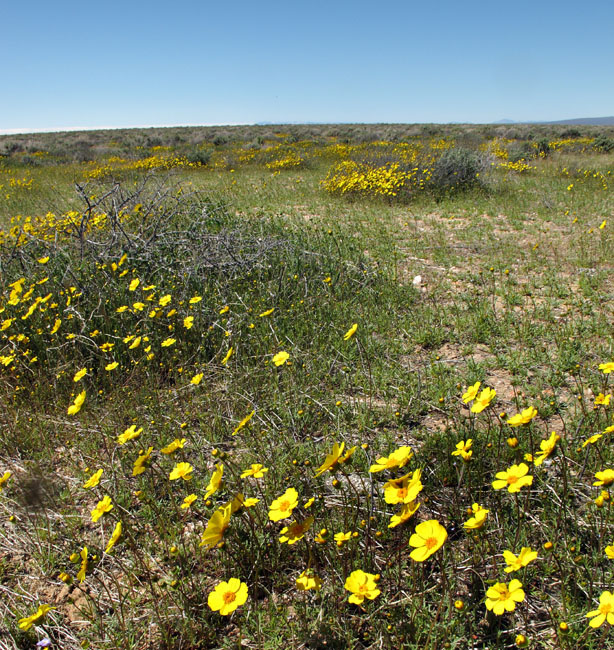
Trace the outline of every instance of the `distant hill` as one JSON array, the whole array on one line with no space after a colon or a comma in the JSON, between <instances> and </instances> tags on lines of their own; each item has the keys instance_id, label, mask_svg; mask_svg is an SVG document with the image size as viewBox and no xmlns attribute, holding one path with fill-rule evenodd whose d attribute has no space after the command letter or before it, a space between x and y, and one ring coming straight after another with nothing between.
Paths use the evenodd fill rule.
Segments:
<instances>
[{"instance_id":1,"label":"distant hill","mask_svg":"<svg viewBox=\"0 0 614 650\"><path fill-rule=\"evenodd\" d=\"M607 117L581 118L563 120L548 122L543 123L550 124L591 125L610 126L614 125L614 116L609 116Z\"/></svg>"}]
</instances>

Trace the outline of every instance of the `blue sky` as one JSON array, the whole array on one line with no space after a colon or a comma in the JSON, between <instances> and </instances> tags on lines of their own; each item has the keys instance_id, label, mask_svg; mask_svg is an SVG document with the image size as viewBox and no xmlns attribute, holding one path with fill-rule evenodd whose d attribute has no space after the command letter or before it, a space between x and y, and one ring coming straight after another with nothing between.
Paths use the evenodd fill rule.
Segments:
<instances>
[{"instance_id":1,"label":"blue sky","mask_svg":"<svg viewBox=\"0 0 614 650\"><path fill-rule=\"evenodd\" d=\"M355 2L311 0L307 2L250 1L210 2L206 0L74 2L73 1L5 3L0 51L4 62L0 88L0 131L81 127L86 128L164 125L313 122L490 122L508 118L519 121L614 115L614 3L610 0L594 0L590 3L564 0L520 0L506 4L492 0Z\"/></svg>"}]
</instances>

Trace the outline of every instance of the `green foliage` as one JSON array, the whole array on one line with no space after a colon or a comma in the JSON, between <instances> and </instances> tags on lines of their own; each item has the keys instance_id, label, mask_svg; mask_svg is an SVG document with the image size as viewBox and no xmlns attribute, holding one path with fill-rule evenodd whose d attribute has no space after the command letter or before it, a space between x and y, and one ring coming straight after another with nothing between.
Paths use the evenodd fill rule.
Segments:
<instances>
[{"instance_id":1,"label":"green foliage","mask_svg":"<svg viewBox=\"0 0 614 650\"><path fill-rule=\"evenodd\" d=\"M438 191L447 191L462 190L477 186L481 183L480 175L485 169L484 163L480 155L475 152L461 148L454 148L445 151L435 162L430 183L433 188Z\"/></svg>"}]
</instances>

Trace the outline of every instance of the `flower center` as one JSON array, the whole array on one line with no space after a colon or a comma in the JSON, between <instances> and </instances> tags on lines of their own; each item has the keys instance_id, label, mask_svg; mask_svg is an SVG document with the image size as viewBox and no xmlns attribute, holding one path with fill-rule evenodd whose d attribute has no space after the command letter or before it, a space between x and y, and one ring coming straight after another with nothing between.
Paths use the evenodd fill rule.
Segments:
<instances>
[{"instance_id":1,"label":"flower center","mask_svg":"<svg viewBox=\"0 0 614 650\"><path fill-rule=\"evenodd\" d=\"M433 537L430 537L425 540L425 544L426 548L430 550L431 549L436 546L437 546L437 538Z\"/></svg>"},{"instance_id":2,"label":"flower center","mask_svg":"<svg viewBox=\"0 0 614 650\"><path fill-rule=\"evenodd\" d=\"M405 499L408 493L408 491L407 487L402 487L404 488L399 488L397 492L397 495L399 499Z\"/></svg>"},{"instance_id":3,"label":"flower center","mask_svg":"<svg viewBox=\"0 0 614 650\"><path fill-rule=\"evenodd\" d=\"M609 614L612 610L612 604L608 603L606 603L600 607L600 610L602 614Z\"/></svg>"},{"instance_id":4,"label":"flower center","mask_svg":"<svg viewBox=\"0 0 614 650\"><path fill-rule=\"evenodd\" d=\"M368 591L368 586L366 583L364 584L359 585L358 589L359 593L367 593Z\"/></svg>"},{"instance_id":5,"label":"flower center","mask_svg":"<svg viewBox=\"0 0 614 650\"><path fill-rule=\"evenodd\" d=\"M233 602L236 598L236 593L232 592L233 591L229 591L224 593L223 598L225 604L229 604Z\"/></svg>"},{"instance_id":6,"label":"flower center","mask_svg":"<svg viewBox=\"0 0 614 650\"><path fill-rule=\"evenodd\" d=\"M507 479L507 483L511 485L517 482L519 477L514 475L508 475Z\"/></svg>"},{"instance_id":7,"label":"flower center","mask_svg":"<svg viewBox=\"0 0 614 650\"><path fill-rule=\"evenodd\" d=\"M282 511L287 511L289 508L290 502L286 500L283 500L279 505L279 510Z\"/></svg>"}]
</instances>

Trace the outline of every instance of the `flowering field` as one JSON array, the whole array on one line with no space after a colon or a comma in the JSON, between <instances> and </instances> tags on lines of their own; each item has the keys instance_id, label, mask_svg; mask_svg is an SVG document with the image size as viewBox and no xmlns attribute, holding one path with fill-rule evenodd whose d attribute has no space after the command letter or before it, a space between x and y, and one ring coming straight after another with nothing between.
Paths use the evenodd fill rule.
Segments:
<instances>
[{"instance_id":1,"label":"flowering field","mask_svg":"<svg viewBox=\"0 0 614 650\"><path fill-rule=\"evenodd\" d=\"M186 133L105 132L68 146L61 136L0 140L0 475L0 648L409 648L614 648L614 517L610 490L614 487L613 317L614 139L595 130L503 133L452 126L414 135L363 130L346 137L323 130L269 132Z\"/></svg>"}]
</instances>

